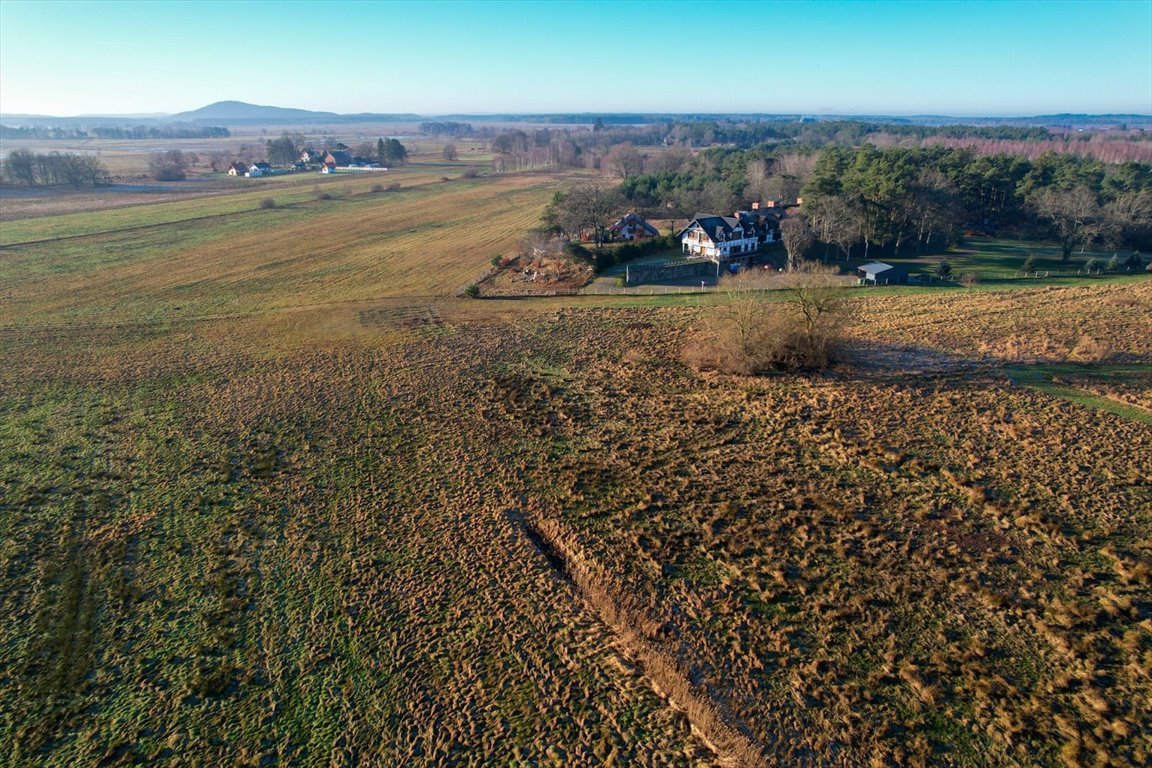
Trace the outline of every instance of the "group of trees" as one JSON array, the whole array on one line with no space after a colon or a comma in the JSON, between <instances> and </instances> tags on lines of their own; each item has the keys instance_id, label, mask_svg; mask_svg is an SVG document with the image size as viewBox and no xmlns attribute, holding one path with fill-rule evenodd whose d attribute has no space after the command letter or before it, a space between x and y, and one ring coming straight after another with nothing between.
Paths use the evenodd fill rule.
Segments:
<instances>
[{"instance_id":1,"label":"group of trees","mask_svg":"<svg viewBox=\"0 0 1152 768\"><path fill-rule=\"evenodd\" d=\"M665 217L689 216L696 211L727 212L756 200L779 200L790 204L801 198L811 231L820 242L846 256L862 252L870 256L941 248L955 239L962 227L1015 229L1037 237L1053 237L1062 243L1066 259L1077 246L1152 248L1152 166L1138 163L1108 164L1073 155L1047 154L1035 159L1004 155L983 155L969 148L925 147L881 149L868 144L855 148L828 147L823 149L763 146L747 150L726 147L709 148L693 156L662 153L647 163L643 173L626 176L618 188L631 207Z\"/></svg>"},{"instance_id":2,"label":"group of trees","mask_svg":"<svg viewBox=\"0 0 1152 768\"><path fill-rule=\"evenodd\" d=\"M67 184L77 188L87 185L96 186L110 183L111 179L107 169L96 156L84 154L55 152L47 153L36 153L24 147L10 152L4 162L4 175L9 181L30 186L41 185Z\"/></svg>"},{"instance_id":3,"label":"group of trees","mask_svg":"<svg viewBox=\"0 0 1152 768\"><path fill-rule=\"evenodd\" d=\"M203 127L183 125L153 126L97 126L90 128L70 128L40 125L16 127L0 125L0 138L13 140L22 139L85 139L89 138L112 139L176 139L227 138L231 135L229 129L222 127Z\"/></svg>"},{"instance_id":4,"label":"group of trees","mask_svg":"<svg viewBox=\"0 0 1152 768\"><path fill-rule=\"evenodd\" d=\"M1045 154L1034 161L1011 156L979 155L968 149L929 148L880 150L867 145L854 150L833 148L823 151L802 191L805 210L820 241L837 246L847 257L858 246L866 258L875 247L890 254L950 242L962 225L990 230L1007 227L1059 240L1066 263L1075 247L1145 248L1152 244L1152 167L1135 163L1106 165L1072 155Z\"/></svg>"},{"instance_id":5,"label":"group of trees","mask_svg":"<svg viewBox=\"0 0 1152 768\"><path fill-rule=\"evenodd\" d=\"M149 170L154 179L158 181L180 181L186 179L188 170L192 163L190 155L178 150L170 150L165 152L156 153L152 155L149 161Z\"/></svg>"},{"instance_id":6,"label":"group of trees","mask_svg":"<svg viewBox=\"0 0 1152 768\"><path fill-rule=\"evenodd\" d=\"M408 154L406 147L396 138L380 138L374 143L365 141L352 148L332 137L325 137L319 144L321 151L349 151L356 161L366 163L373 162L391 166L401 165L407 162ZM264 149L266 161L273 165L288 166L298 162L301 152L308 146L305 137L299 134L283 133L280 138L266 141Z\"/></svg>"},{"instance_id":7,"label":"group of trees","mask_svg":"<svg viewBox=\"0 0 1152 768\"><path fill-rule=\"evenodd\" d=\"M460 137L471 136L474 134L473 126L469 123L446 121L430 121L428 122L422 122L419 127L420 133L426 135Z\"/></svg>"},{"instance_id":8,"label":"group of trees","mask_svg":"<svg viewBox=\"0 0 1152 768\"><path fill-rule=\"evenodd\" d=\"M545 230L569 240L591 239L599 248L606 239L608 229L611 225L613 216L619 212L623 200L617 190L598 184L587 184L556 192L543 215Z\"/></svg>"}]
</instances>

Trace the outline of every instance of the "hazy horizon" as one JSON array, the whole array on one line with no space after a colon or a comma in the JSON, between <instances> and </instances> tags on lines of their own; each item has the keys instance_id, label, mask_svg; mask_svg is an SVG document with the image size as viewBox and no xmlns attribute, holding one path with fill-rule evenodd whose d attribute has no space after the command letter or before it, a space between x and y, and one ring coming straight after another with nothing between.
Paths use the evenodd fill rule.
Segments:
<instances>
[{"instance_id":1,"label":"hazy horizon","mask_svg":"<svg viewBox=\"0 0 1152 768\"><path fill-rule=\"evenodd\" d=\"M1008 117L1060 114L1152 114L1152 0L1033 2L638 2L218 3L33 2L6 0L0 4L0 112L54 116L175 114L226 100L335 113L491 114L604 113L692 113Z\"/></svg>"}]
</instances>

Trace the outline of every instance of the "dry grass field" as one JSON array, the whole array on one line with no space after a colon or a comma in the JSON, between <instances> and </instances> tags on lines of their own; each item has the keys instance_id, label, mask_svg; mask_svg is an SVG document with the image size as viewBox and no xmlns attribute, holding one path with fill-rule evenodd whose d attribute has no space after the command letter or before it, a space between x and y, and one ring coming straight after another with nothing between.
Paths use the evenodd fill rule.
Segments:
<instances>
[{"instance_id":1,"label":"dry grass field","mask_svg":"<svg viewBox=\"0 0 1152 768\"><path fill-rule=\"evenodd\" d=\"M693 371L680 352L714 307L677 298L660 307L612 297L471 301L453 296L536 221L556 182L542 175L414 183L381 195L339 176L329 201L287 186L274 209L259 208L262 192L3 222L0 279L0 747L9 765L912 765L1137 766L1149 763L1152 691L1152 423L1152 282L1140 280L1058 287L906 294L864 291L851 304L849 359L827 375L742 378Z\"/></svg>"}]
</instances>

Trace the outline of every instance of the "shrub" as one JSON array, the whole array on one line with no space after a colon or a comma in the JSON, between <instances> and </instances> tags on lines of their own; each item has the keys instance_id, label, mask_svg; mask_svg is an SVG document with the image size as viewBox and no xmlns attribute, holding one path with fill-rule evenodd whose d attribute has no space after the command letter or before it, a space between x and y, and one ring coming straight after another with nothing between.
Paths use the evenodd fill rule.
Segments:
<instances>
[{"instance_id":1,"label":"shrub","mask_svg":"<svg viewBox=\"0 0 1152 768\"><path fill-rule=\"evenodd\" d=\"M317 200L331 200L333 196L329 192L318 187L314 188L314 193Z\"/></svg>"},{"instance_id":2,"label":"shrub","mask_svg":"<svg viewBox=\"0 0 1152 768\"><path fill-rule=\"evenodd\" d=\"M501 266L503 262L502 259L502 255L496 254L491 258L490 262L492 266L497 267Z\"/></svg>"},{"instance_id":3,"label":"shrub","mask_svg":"<svg viewBox=\"0 0 1152 768\"><path fill-rule=\"evenodd\" d=\"M1118 272L1120 268L1120 261L1117 255L1114 254L1107 262L1105 268L1110 273Z\"/></svg>"},{"instance_id":4,"label":"shrub","mask_svg":"<svg viewBox=\"0 0 1152 768\"><path fill-rule=\"evenodd\" d=\"M1083 268L1085 273L1090 274L1100 268L1099 262L1094 258L1089 258L1085 263Z\"/></svg>"},{"instance_id":5,"label":"shrub","mask_svg":"<svg viewBox=\"0 0 1152 768\"><path fill-rule=\"evenodd\" d=\"M461 175L462 178L471 179L476 178L480 176L479 169L471 168L464 171Z\"/></svg>"},{"instance_id":6,"label":"shrub","mask_svg":"<svg viewBox=\"0 0 1152 768\"><path fill-rule=\"evenodd\" d=\"M276 207L276 201L272 198L265 198L260 201L260 207L263 209L272 209Z\"/></svg>"},{"instance_id":7,"label":"shrub","mask_svg":"<svg viewBox=\"0 0 1152 768\"><path fill-rule=\"evenodd\" d=\"M952 275L952 267L946 258L942 258L935 268L935 275L939 278L946 279Z\"/></svg>"},{"instance_id":8,"label":"shrub","mask_svg":"<svg viewBox=\"0 0 1152 768\"><path fill-rule=\"evenodd\" d=\"M729 288L728 301L707 323L704 334L686 346L683 356L686 363L701 370L717 370L730 374L747 375L773 371L805 371L826 369L835 359L841 342L839 327L844 304L844 291L833 270L806 263L799 271L789 274L786 282L775 281L773 277L746 273L722 281ZM786 286L790 299L783 305L763 301L762 291L755 289Z\"/></svg>"},{"instance_id":9,"label":"shrub","mask_svg":"<svg viewBox=\"0 0 1152 768\"><path fill-rule=\"evenodd\" d=\"M1027 273L1035 270L1035 257L1033 253L1029 253L1023 263L1021 268L1023 272Z\"/></svg>"},{"instance_id":10,"label":"shrub","mask_svg":"<svg viewBox=\"0 0 1152 768\"><path fill-rule=\"evenodd\" d=\"M480 289L478 285L473 283L466 287L464 293L467 297L472 298L478 298L480 295Z\"/></svg>"},{"instance_id":11,"label":"shrub","mask_svg":"<svg viewBox=\"0 0 1152 768\"><path fill-rule=\"evenodd\" d=\"M401 189L401 183L393 183L386 186L386 191L391 192L397 191Z\"/></svg>"},{"instance_id":12,"label":"shrub","mask_svg":"<svg viewBox=\"0 0 1152 768\"><path fill-rule=\"evenodd\" d=\"M382 193L385 189L382 184L375 184L369 189L373 193Z\"/></svg>"}]
</instances>

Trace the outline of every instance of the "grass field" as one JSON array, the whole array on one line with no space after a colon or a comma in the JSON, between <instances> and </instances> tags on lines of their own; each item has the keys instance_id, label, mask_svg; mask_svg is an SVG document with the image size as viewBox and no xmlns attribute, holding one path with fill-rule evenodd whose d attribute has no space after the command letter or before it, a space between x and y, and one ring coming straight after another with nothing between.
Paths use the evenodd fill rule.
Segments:
<instances>
[{"instance_id":1,"label":"grass field","mask_svg":"<svg viewBox=\"0 0 1152 768\"><path fill-rule=\"evenodd\" d=\"M453 295L536 222L558 180L535 174L440 182L442 167L414 165L400 191L374 194L360 176L327 180L328 201L293 183L210 198L0 221L0 689L0 753L10 765L887 765L1146 765L1150 757L1152 520L1152 281L1136 278L1063 284L1005 283L992 290L853 291L847 361L826 375L743 378L699 373L681 363L680 350L724 295L466 300Z\"/></svg>"}]
</instances>

